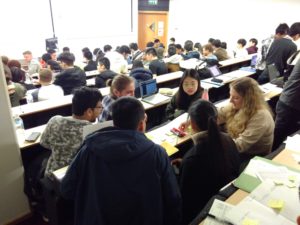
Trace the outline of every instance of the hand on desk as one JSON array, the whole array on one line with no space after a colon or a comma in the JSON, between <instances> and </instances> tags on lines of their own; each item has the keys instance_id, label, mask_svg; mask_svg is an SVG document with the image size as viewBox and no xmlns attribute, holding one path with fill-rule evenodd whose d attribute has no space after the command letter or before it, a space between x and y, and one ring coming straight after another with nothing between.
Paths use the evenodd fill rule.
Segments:
<instances>
[{"instance_id":1,"label":"hand on desk","mask_svg":"<svg viewBox=\"0 0 300 225\"><path fill-rule=\"evenodd\" d=\"M190 120L188 120L180 124L179 128L177 129L180 129L182 131L186 131L188 127L189 127L191 123L190 124Z\"/></svg>"}]
</instances>

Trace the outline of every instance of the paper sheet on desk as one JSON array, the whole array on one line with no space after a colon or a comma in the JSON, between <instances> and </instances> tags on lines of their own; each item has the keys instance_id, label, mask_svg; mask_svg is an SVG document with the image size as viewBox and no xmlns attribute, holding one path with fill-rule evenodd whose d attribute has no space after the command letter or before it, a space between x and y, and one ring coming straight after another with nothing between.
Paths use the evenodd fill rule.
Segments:
<instances>
[{"instance_id":1,"label":"paper sheet on desk","mask_svg":"<svg viewBox=\"0 0 300 225\"><path fill-rule=\"evenodd\" d=\"M299 213L300 209L300 204L298 196L298 188L291 189L284 185L280 186L275 185L271 180L262 183L247 197L226 214L226 220L234 224L243 224L244 219L256 220L260 224L284 225L295 224L296 219ZM271 209L269 202L273 200L279 200L285 203L281 206L283 207L278 210Z\"/></svg>"},{"instance_id":2,"label":"paper sheet on desk","mask_svg":"<svg viewBox=\"0 0 300 225\"><path fill-rule=\"evenodd\" d=\"M300 154L300 135L298 134L297 134L292 137L287 137L285 149L291 150L297 152L299 152Z\"/></svg>"},{"instance_id":3,"label":"paper sheet on desk","mask_svg":"<svg viewBox=\"0 0 300 225\"><path fill-rule=\"evenodd\" d=\"M259 86L261 90L262 90L264 94L267 94L273 91L280 92L282 91L282 88L278 87L274 84L268 83L264 84Z\"/></svg>"},{"instance_id":4,"label":"paper sheet on desk","mask_svg":"<svg viewBox=\"0 0 300 225\"><path fill-rule=\"evenodd\" d=\"M222 222L220 222L225 220L225 216L233 207L233 205L227 203L219 200L217 199L215 199L211 208L209 212L209 215L213 216L217 219L207 217L205 220L204 225L224 225L228 223Z\"/></svg>"}]
</instances>

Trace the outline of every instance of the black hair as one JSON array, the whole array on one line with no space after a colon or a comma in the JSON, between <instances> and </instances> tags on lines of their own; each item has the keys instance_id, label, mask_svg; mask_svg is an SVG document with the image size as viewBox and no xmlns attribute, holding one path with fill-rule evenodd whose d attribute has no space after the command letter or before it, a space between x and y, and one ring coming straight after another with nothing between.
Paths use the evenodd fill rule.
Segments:
<instances>
[{"instance_id":1,"label":"black hair","mask_svg":"<svg viewBox=\"0 0 300 225\"><path fill-rule=\"evenodd\" d=\"M237 43L242 45L243 48L246 44L248 42L244 39L239 39L237 42Z\"/></svg>"},{"instance_id":2,"label":"black hair","mask_svg":"<svg viewBox=\"0 0 300 225\"><path fill-rule=\"evenodd\" d=\"M140 60L134 60L132 66L132 70L136 68L144 68L143 62Z\"/></svg>"},{"instance_id":3,"label":"black hair","mask_svg":"<svg viewBox=\"0 0 300 225\"><path fill-rule=\"evenodd\" d=\"M221 42L221 46L220 47L224 49L227 49L227 43L225 42Z\"/></svg>"},{"instance_id":4,"label":"black hair","mask_svg":"<svg viewBox=\"0 0 300 225\"><path fill-rule=\"evenodd\" d=\"M126 54L130 54L131 52L128 46L124 45L122 45L117 51L121 54L125 53Z\"/></svg>"},{"instance_id":5,"label":"black hair","mask_svg":"<svg viewBox=\"0 0 300 225\"><path fill-rule=\"evenodd\" d=\"M176 44L175 47L176 45L176 49L180 49L183 50L182 46L180 45L182 44Z\"/></svg>"},{"instance_id":6,"label":"black hair","mask_svg":"<svg viewBox=\"0 0 300 225\"><path fill-rule=\"evenodd\" d=\"M258 40L254 38L252 38L248 41L251 42L252 42L256 45L255 46L258 44Z\"/></svg>"},{"instance_id":7,"label":"black hair","mask_svg":"<svg viewBox=\"0 0 300 225\"><path fill-rule=\"evenodd\" d=\"M152 42L148 42L146 45L147 48L152 48L154 45L154 43Z\"/></svg>"},{"instance_id":8,"label":"black hair","mask_svg":"<svg viewBox=\"0 0 300 225\"><path fill-rule=\"evenodd\" d=\"M93 55L97 56L98 51L99 53L100 48L95 48L93 51Z\"/></svg>"},{"instance_id":9,"label":"black hair","mask_svg":"<svg viewBox=\"0 0 300 225\"><path fill-rule=\"evenodd\" d=\"M83 53L83 56L88 60L92 60L93 58L93 54L89 51L87 51Z\"/></svg>"},{"instance_id":10,"label":"black hair","mask_svg":"<svg viewBox=\"0 0 300 225\"><path fill-rule=\"evenodd\" d=\"M129 46L129 48L134 50L135 51L139 50L138 49L138 47L137 43L130 43Z\"/></svg>"},{"instance_id":11,"label":"black hair","mask_svg":"<svg viewBox=\"0 0 300 225\"><path fill-rule=\"evenodd\" d=\"M82 50L82 53L89 52L90 52L90 49L88 47L84 47Z\"/></svg>"},{"instance_id":12,"label":"black hair","mask_svg":"<svg viewBox=\"0 0 300 225\"><path fill-rule=\"evenodd\" d=\"M63 47L63 52L70 52L70 48L68 47Z\"/></svg>"},{"instance_id":13,"label":"black hair","mask_svg":"<svg viewBox=\"0 0 300 225\"><path fill-rule=\"evenodd\" d=\"M159 39L155 39L154 42L155 43L159 43L161 41Z\"/></svg>"},{"instance_id":14,"label":"black hair","mask_svg":"<svg viewBox=\"0 0 300 225\"><path fill-rule=\"evenodd\" d=\"M116 100L112 105L112 118L114 125L115 126L122 129L135 130L137 130L139 124L145 117L145 111L143 106L141 102L135 98L133 97L129 97L125 96L127 97L121 97Z\"/></svg>"},{"instance_id":15,"label":"black hair","mask_svg":"<svg viewBox=\"0 0 300 225\"><path fill-rule=\"evenodd\" d=\"M175 55L176 53L176 47L172 45L173 46L169 46L168 51L168 53L169 57Z\"/></svg>"},{"instance_id":16,"label":"black hair","mask_svg":"<svg viewBox=\"0 0 300 225\"><path fill-rule=\"evenodd\" d=\"M201 98L203 92L203 88L201 87L200 78L198 73L197 70L193 69L187 69L189 70L185 70L182 77L180 81L179 88L178 92L175 95L175 100L177 107L178 108L184 110L188 110L188 109L192 102L200 98ZM197 91L191 96L188 95L183 89L183 84L184 80L188 77L195 79L197 81L198 85Z\"/></svg>"},{"instance_id":17,"label":"black hair","mask_svg":"<svg viewBox=\"0 0 300 225\"><path fill-rule=\"evenodd\" d=\"M293 24L292 25L289 30L289 36L293 37L294 36L298 34L300 34L300 22L297 22Z\"/></svg>"},{"instance_id":18,"label":"black hair","mask_svg":"<svg viewBox=\"0 0 300 225\"><path fill-rule=\"evenodd\" d=\"M283 24L278 24L280 25L276 28L275 33L276 34L282 34L280 35L288 34L289 32L289 26L285 23L281 23Z\"/></svg>"},{"instance_id":19,"label":"black hair","mask_svg":"<svg viewBox=\"0 0 300 225\"><path fill-rule=\"evenodd\" d=\"M102 100L102 95L98 89L96 88L85 87L81 87L74 90L74 95L72 99L72 113L77 116L82 116L87 109L92 108L92 109L96 107L98 102Z\"/></svg>"},{"instance_id":20,"label":"black hair","mask_svg":"<svg viewBox=\"0 0 300 225\"><path fill-rule=\"evenodd\" d=\"M49 59L51 60L48 60L47 64L49 65L51 70L56 72L60 72L62 69L57 61L53 60Z\"/></svg>"},{"instance_id":21,"label":"black hair","mask_svg":"<svg viewBox=\"0 0 300 225\"><path fill-rule=\"evenodd\" d=\"M110 69L110 62L108 58L106 57L102 57L104 58L100 58L98 61L99 66L100 65L104 65L105 69L108 70Z\"/></svg>"},{"instance_id":22,"label":"black hair","mask_svg":"<svg viewBox=\"0 0 300 225\"><path fill-rule=\"evenodd\" d=\"M171 36L170 41L175 42L175 38L173 36L172 38Z\"/></svg>"},{"instance_id":23,"label":"black hair","mask_svg":"<svg viewBox=\"0 0 300 225\"><path fill-rule=\"evenodd\" d=\"M151 47L153 48L150 48L146 49L145 54L147 54L145 55L150 54L154 56L157 56L157 52L155 48Z\"/></svg>"},{"instance_id":24,"label":"black hair","mask_svg":"<svg viewBox=\"0 0 300 225\"><path fill-rule=\"evenodd\" d=\"M50 50L47 50L47 53L51 54L56 53L56 50L52 49L48 49Z\"/></svg>"},{"instance_id":25,"label":"black hair","mask_svg":"<svg viewBox=\"0 0 300 225\"><path fill-rule=\"evenodd\" d=\"M193 42L191 40L187 40L184 45L184 49L187 51L193 51Z\"/></svg>"},{"instance_id":26,"label":"black hair","mask_svg":"<svg viewBox=\"0 0 300 225\"><path fill-rule=\"evenodd\" d=\"M211 165L218 167L218 169L214 175L220 179L223 183L227 183L228 181L223 179L228 179L229 175L229 168L228 164L230 159L225 156L227 156L222 142L221 135L217 122L218 112L214 104L208 101L200 99L193 103L189 109L189 116L191 120L197 127L201 131L207 131L207 137L208 135L207 144L209 150L209 154L212 161Z\"/></svg>"},{"instance_id":27,"label":"black hair","mask_svg":"<svg viewBox=\"0 0 300 225\"><path fill-rule=\"evenodd\" d=\"M49 61L47 60L51 60L51 54L50 53L46 53L42 55L42 60L47 63Z\"/></svg>"},{"instance_id":28,"label":"black hair","mask_svg":"<svg viewBox=\"0 0 300 225\"><path fill-rule=\"evenodd\" d=\"M60 54L58 58L58 62L59 61L63 62L69 66L72 66L74 64L75 58L74 54L68 52L64 52Z\"/></svg>"},{"instance_id":29,"label":"black hair","mask_svg":"<svg viewBox=\"0 0 300 225\"><path fill-rule=\"evenodd\" d=\"M217 39L211 38L209 38L208 41L208 43L214 44L212 43Z\"/></svg>"},{"instance_id":30,"label":"black hair","mask_svg":"<svg viewBox=\"0 0 300 225\"><path fill-rule=\"evenodd\" d=\"M112 47L111 45L105 45L103 48L103 50L105 53L109 51L111 51Z\"/></svg>"},{"instance_id":31,"label":"black hair","mask_svg":"<svg viewBox=\"0 0 300 225\"><path fill-rule=\"evenodd\" d=\"M10 79L14 82L19 83L24 83L26 78L25 73L25 71L17 67L14 66L10 68L11 74L12 79Z\"/></svg>"},{"instance_id":32,"label":"black hair","mask_svg":"<svg viewBox=\"0 0 300 225\"><path fill-rule=\"evenodd\" d=\"M202 53L203 49L201 44L198 42L194 44L194 48L198 49L198 51Z\"/></svg>"},{"instance_id":33,"label":"black hair","mask_svg":"<svg viewBox=\"0 0 300 225\"><path fill-rule=\"evenodd\" d=\"M212 41L212 45L216 47L216 48L220 48L221 46L221 41L218 39L216 39Z\"/></svg>"}]
</instances>

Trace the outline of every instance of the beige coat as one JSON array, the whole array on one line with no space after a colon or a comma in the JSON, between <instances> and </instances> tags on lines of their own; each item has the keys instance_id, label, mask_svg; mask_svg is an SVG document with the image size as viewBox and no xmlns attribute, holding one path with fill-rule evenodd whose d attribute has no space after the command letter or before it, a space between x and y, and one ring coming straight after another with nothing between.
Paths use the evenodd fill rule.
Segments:
<instances>
[{"instance_id":1,"label":"beige coat","mask_svg":"<svg viewBox=\"0 0 300 225\"><path fill-rule=\"evenodd\" d=\"M262 109L257 111L247 123L246 128L243 132L239 134L238 138L233 139L236 144L237 148L240 153L245 153L251 155L261 155L259 156L265 155L271 152L273 142L274 132L274 121L270 112L266 109ZM219 109L219 123L221 124L226 123L227 119L225 115L230 109L232 105L228 105Z\"/></svg>"}]
</instances>

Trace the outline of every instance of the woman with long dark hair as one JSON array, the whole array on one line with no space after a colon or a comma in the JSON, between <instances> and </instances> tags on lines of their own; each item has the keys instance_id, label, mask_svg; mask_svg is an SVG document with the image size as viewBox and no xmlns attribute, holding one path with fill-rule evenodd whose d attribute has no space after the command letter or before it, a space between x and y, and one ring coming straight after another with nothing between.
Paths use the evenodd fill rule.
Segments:
<instances>
[{"instance_id":1,"label":"woman with long dark hair","mask_svg":"<svg viewBox=\"0 0 300 225\"><path fill-rule=\"evenodd\" d=\"M175 94L166 108L166 117L168 120L172 120L175 118L188 111L188 109L193 102L201 98L203 92L203 88L201 87L200 80L199 76L197 71L193 69L189 70L186 70L183 75L180 81L179 89L176 94Z\"/></svg>"},{"instance_id":2,"label":"woman with long dark hair","mask_svg":"<svg viewBox=\"0 0 300 225\"><path fill-rule=\"evenodd\" d=\"M239 156L235 144L229 135L220 131L217 122L218 112L214 105L210 102L200 99L193 103L189 110L191 128L195 133L192 137L194 145L184 156L181 162L179 182L182 195L183 205L183 224L189 224L205 205L211 197L217 193L219 189L238 176L239 166Z\"/></svg>"}]
</instances>

